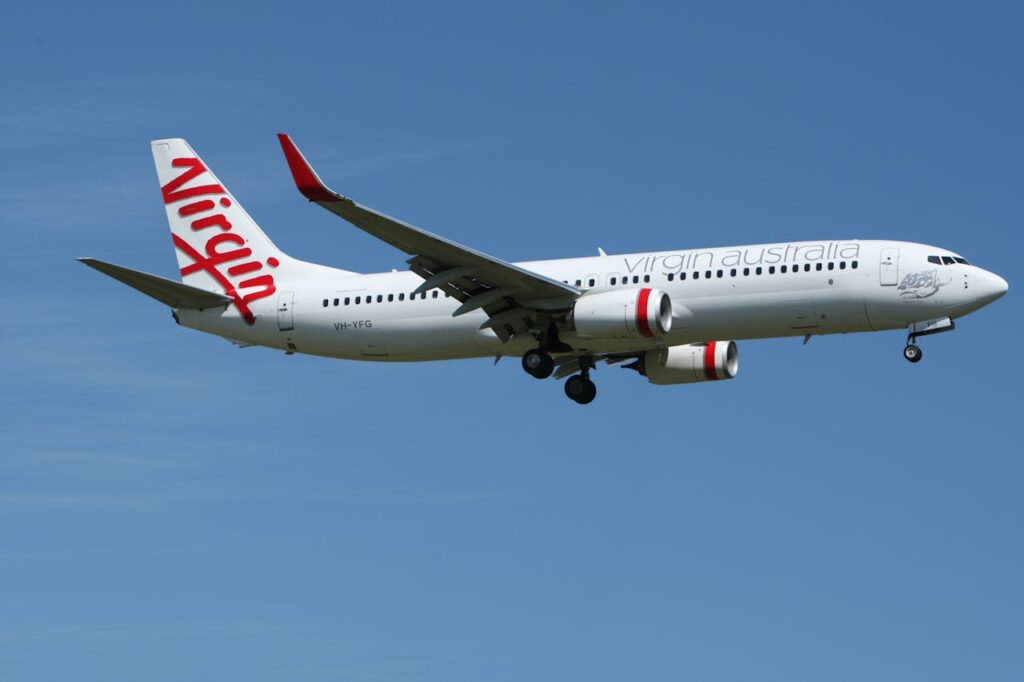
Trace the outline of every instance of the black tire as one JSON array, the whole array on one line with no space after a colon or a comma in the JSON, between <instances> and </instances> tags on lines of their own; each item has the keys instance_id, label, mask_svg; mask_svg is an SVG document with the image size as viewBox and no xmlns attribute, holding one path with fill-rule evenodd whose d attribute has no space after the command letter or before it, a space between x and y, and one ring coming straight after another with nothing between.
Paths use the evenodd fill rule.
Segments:
<instances>
[{"instance_id":1,"label":"black tire","mask_svg":"<svg viewBox=\"0 0 1024 682\"><path fill-rule=\"evenodd\" d=\"M548 354L536 349L525 352L522 358L522 366L525 371L532 376L539 379L545 379L551 376L554 370L554 360Z\"/></svg>"},{"instance_id":2,"label":"black tire","mask_svg":"<svg viewBox=\"0 0 1024 682\"><path fill-rule=\"evenodd\" d=\"M923 353L919 347L913 344L908 344L904 349L903 354L906 360L912 363L917 363L922 359Z\"/></svg>"},{"instance_id":3,"label":"black tire","mask_svg":"<svg viewBox=\"0 0 1024 682\"><path fill-rule=\"evenodd\" d=\"M567 379L564 388L566 395L574 401L580 404L587 404L593 401L596 396L596 387L594 383L587 378L580 375L575 375Z\"/></svg>"}]
</instances>

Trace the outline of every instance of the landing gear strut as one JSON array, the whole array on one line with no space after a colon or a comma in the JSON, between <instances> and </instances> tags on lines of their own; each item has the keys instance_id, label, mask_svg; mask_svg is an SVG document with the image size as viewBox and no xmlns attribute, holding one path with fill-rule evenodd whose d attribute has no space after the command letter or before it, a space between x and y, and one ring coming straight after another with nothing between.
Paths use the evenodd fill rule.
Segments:
<instances>
[{"instance_id":1,"label":"landing gear strut","mask_svg":"<svg viewBox=\"0 0 1024 682\"><path fill-rule=\"evenodd\" d=\"M522 358L523 369L532 376L539 379L546 379L554 372L555 363L548 351L561 352L571 351L572 347L564 343L559 339L557 327L554 321L549 318L546 329L543 333L535 332L538 340L538 348L527 351Z\"/></svg>"},{"instance_id":2,"label":"landing gear strut","mask_svg":"<svg viewBox=\"0 0 1024 682\"><path fill-rule=\"evenodd\" d=\"M913 363L919 362L923 355L921 348L915 344L918 337L955 330L955 323L950 317L944 317L911 323L908 328L907 344L903 351L905 359Z\"/></svg>"}]
</instances>

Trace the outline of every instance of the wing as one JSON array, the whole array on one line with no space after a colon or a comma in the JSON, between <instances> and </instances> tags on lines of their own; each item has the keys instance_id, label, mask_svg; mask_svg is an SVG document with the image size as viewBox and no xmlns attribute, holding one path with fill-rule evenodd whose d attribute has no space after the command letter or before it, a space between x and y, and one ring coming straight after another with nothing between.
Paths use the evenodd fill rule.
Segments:
<instances>
[{"instance_id":1,"label":"wing","mask_svg":"<svg viewBox=\"0 0 1024 682\"><path fill-rule=\"evenodd\" d=\"M463 303L453 313L454 317L481 308L489 318L480 328L492 328L503 341L518 333L544 325L551 314L568 309L582 292L579 288L544 276L456 243L385 215L334 192L325 186L288 135L279 134L279 140L299 191L310 201L316 203L375 237L390 244L412 256L408 261L411 270L425 279L415 293L439 287Z\"/></svg>"}]
</instances>

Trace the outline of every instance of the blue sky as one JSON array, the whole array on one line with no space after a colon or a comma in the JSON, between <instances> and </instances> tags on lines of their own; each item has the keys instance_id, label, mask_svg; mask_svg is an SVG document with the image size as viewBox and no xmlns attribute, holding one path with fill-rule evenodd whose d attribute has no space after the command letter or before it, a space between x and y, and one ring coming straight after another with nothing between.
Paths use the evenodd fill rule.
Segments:
<instances>
[{"instance_id":1,"label":"blue sky","mask_svg":"<svg viewBox=\"0 0 1024 682\"><path fill-rule=\"evenodd\" d=\"M787 680L1014 680L1024 678L1024 608L1020 434L1021 218L1023 12L1017 3L334 3L249 7L184 2L168 4L15 4L0 27L0 199L7 312L1 330L0 673L5 680ZM1010 280L1010 295L962 321L955 333L924 339L925 360L913 367L901 358L902 333L744 342L739 378L711 386L652 387L629 371L600 369L598 401L583 409L506 359L411 365L358 364L245 349L175 326L165 308L74 262L86 254L171 277L176 269L147 141L185 136L281 247L295 256L363 272L402 267L404 256L307 203L295 191L273 134L289 131L334 188L393 215L509 260L804 239L891 238L945 245Z\"/></svg>"}]
</instances>

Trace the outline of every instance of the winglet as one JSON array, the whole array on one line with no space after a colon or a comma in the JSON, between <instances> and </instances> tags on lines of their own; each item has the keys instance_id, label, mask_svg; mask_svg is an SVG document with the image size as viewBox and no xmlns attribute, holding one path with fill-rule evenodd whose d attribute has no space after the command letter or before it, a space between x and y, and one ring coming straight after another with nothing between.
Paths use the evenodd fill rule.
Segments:
<instances>
[{"instance_id":1,"label":"winglet","mask_svg":"<svg viewBox=\"0 0 1024 682\"><path fill-rule=\"evenodd\" d=\"M344 201L345 199L328 189L320 179L291 139L287 134L279 133L278 138L294 180L300 192L311 202L327 202Z\"/></svg>"}]
</instances>

